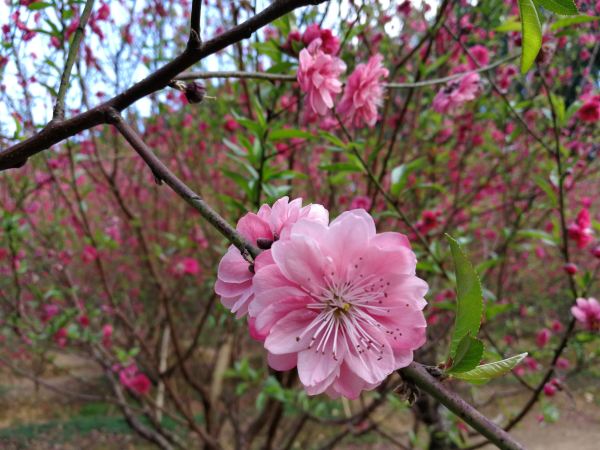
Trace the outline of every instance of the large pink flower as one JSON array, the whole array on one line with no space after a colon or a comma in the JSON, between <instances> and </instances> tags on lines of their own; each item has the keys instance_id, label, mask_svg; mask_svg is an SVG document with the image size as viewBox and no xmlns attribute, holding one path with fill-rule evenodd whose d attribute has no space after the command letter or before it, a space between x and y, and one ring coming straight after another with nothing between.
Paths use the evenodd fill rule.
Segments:
<instances>
[{"instance_id":1,"label":"large pink flower","mask_svg":"<svg viewBox=\"0 0 600 450\"><path fill-rule=\"evenodd\" d=\"M344 62L340 59L324 52L321 48L321 39L318 38L312 41L308 48L303 49L300 53L299 58L299 66L297 75L297 79L302 91L306 93L309 106L317 113L324 116L333 106L333 100L336 95L342 91L342 84L339 78L340 74L346 69Z\"/></svg>"},{"instance_id":2,"label":"large pink flower","mask_svg":"<svg viewBox=\"0 0 600 450\"><path fill-rule=\"evenodd\" d=\"M322 205L308 205L302 208L302 199L298 198L290 202L288 197L283 197L275 202L272 208L264 203L257 214L248 213L239 220L237 226L237 231L251 243L260 246L268 246L271 242L286 238L289 234L291 225L301 219L327 224L329 219L328 212ZM222 304L240 317L246 314L249 303L253 298L252 280L255 272L262 266L271 262L271 251L264 251L256 259L253 267L246 261L238 249L232 245L222 259L218 269L218 277L215 287L215 292L220 295Z\"/></svg>"},{"instance_id":3,"label":"large pink flower","mask_svg":"<svg viewBox=\"0 0 600 450\"><path fill-rule=\"evenodd\" d=\"M362 390L373 389L394 371L409 364L413 359L413 351L425 343L426 323L422 310L426 304L423 297L427 291L427 284L415 276L416 258L405 235L390 232L377 234L373 220L366 211L360 209L343 213L328 226L322 223L302 220L293 226L289 238L274 243L271 250L273 264L261 267L254 278L255 298L249 307L249 316L255 318L255 329L264 336L270 366L277 370L288 370L297 366L300 379L310 396L324 392L331 396L358 397Z\"/></svg>"},{"instance_id":4,"label":"large pink flower","mask_svg":"<svg viewBox=\"0 0 600 450\"><path fill-rule=\"evenodd\" d=\"M444 88L437 93L433 101L433 106L434 110L442 114L454 111L467 102L475 99L480 89L480 77L478 73L468 73L457 81L451 82Z\"/></svg>"},{"instance_id":5,"label":"large pink flower","mask_svg":"<svg viewBox=\"0 0 600 450\"><path fill-rule=\"evenodd\" d=\"M371 57L367 64L359 64L354 71L348 78L344 93L337 109L341 116L353 126L360 127L363 123L373 127L377 120L377 108L381 105L383 97L383 87L381 79L387 77L389 73L387 69L381 64L383 57L379 54Z\"/></svg>"},{"instance_id":6,"label":"large pink flower","mask_svg":"<svg viewBox=\"0 0 600 450\"><path fill-rule=\"evenodd\" d=\"M594 298L589 298L587 299L581 298L576 299L576 306L571 307L571 311L576 320L583 324L584 328L591 331L600 331L600 303Z\"/></svg>"}]
</instances>

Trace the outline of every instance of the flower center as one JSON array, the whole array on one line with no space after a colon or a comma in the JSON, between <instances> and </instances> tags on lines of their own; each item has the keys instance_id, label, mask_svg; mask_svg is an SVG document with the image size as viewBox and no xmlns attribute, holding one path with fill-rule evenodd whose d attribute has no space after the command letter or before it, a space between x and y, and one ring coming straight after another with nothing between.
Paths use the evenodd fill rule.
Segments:
<instances>
[{"instance_id":1,"label":"flower center","mask_svg":"<svg viewBox=\"0 0 600 450\"><path fill-rule=\"evenodd\" d=\"M314 292L304 288L307 293L315 301L307 305L308 309L319 313L295 340L299 341L308 335L312 334L307 349L312 349L323 354L330 351L335 361L340 350L352 351L361 358L364 352L374 352L379 359L383 358L384 347L383 343L373 337L373 329L380 329L381 325L373 314L384 315L390 313L390 309L383 304L388 295L386 291L390 284L383 278L372 275L366 276L356 270L350 271L346 277L337 277L334 271L324 277L324 286L318 288L319 292ZM353 267L358 270L358 264Z\"/></svg>"}]
</instances>

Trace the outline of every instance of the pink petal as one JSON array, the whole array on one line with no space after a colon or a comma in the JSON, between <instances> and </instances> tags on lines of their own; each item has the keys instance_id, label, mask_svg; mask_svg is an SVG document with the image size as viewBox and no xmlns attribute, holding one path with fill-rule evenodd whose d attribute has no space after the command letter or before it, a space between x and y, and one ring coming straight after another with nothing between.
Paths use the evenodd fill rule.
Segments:
<instances>
[{"instance_id":1,"label":"pink petal","mask_svg":"<svg viewBox=\"0 0 600 450\"><path fill-rule=\"evenodd\" d=\"M311 333L306 333L301 339L297 339L308 326L316 316L315 312L303 309L292 312L275 324L265 342L265 347L270 353L279 354L295 353L306 349L310 343Z\"/></svg>"},{"instance_id":2,"label":"pink petal","mask_svg":"<svg viewBox=\"0 0 600 450\"><path fill-rule=\"evenodd\" d=\"M297 353L283 354L276 354L268 353L267 361L269 366L274 369L280 371L285 371L293 369L297 363Z\"/></svg>"},{"instance_id":3,"label":"pink petal","mask_svg":"<svg viewBox=\"0 0 600 450\"><path fill-rule=\"evenodd\" d=\"M234 283L242 283L252 278L252 274L249 269L249 263L245 261L236 247L231 246L221 260L218 269L218 278L225 282Z\"/></svg>"}]
</instances>

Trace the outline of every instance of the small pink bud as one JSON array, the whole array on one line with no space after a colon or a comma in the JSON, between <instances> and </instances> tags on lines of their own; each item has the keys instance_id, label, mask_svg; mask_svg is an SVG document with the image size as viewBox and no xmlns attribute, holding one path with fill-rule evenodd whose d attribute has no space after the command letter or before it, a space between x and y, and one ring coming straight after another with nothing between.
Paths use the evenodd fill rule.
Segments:
<instances>
[{"instance_id":1,"label":"small pink bud","mask_svg":"<svg viewBox=\"0 0 600 450\"><path fill-rule=\"evenodd\" d=\"M573 263L568 263L563 266L563 270L568 274L573 275L577 273L578 271L578 266Z\"/></svg>"},{"instance_id":2,"label":"small pink bud","mask_svg":"<svg viewBox=\"0 0 600 450\"><path fill-rule=\"evenodd\" d=\"M544 385L543 391L546 396L551 397L555 395L557 391L557 389L554 385L553 383L548 383Z\"/></svg>"}]
</instances>

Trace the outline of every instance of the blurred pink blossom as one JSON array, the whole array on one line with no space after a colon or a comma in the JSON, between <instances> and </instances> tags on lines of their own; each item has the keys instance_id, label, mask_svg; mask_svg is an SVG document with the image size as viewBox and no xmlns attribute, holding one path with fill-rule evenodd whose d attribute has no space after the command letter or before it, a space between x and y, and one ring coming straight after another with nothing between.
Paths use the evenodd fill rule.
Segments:
<instances>
[{"instance_id":1,"label":"blurred pink blossom","mask_svg":"<svg viewBox=\"0 0 600 450\"><path fill-rule=\"evenodd\" d=\"M590 331L600 331L600 303L594 298L587 298L589 299L581 298L576 299L576 306L571 307L571 312L577 321L579 321L584 327L586 329Z\"/></svg>"},{"instance_id":2,"label":"blurred pink blossom","mask_svg":"<svg viewBox=\"0 0 600 450\"><path fill-rule=\"evenodd\" d=\"M383 56L378 53L370 58L367 64L359 64L348 78L342 98L337 109L342 118L352 126L359 127L365 124L371 127L375 125L378 116L377 109L382 103L384 90L382 80L388 76L389 72L382 64Z\"/></svg>"},{"instance_id":3,"label":"blurred pink blossom","mask_svg":"<svg viewBox=\"0 0 600 450\"><path fill-rule=\"evenodd\" d=\"M301 51L299 57L299 66L297 76L298 82L303 92L306 93L308 104L312 110L321 115L325 115L334 105L333 101L336 95L342 91L342 84L338 77L345 71L346 67L343 61L336 57L325 53L321 48L321 39L315 39L309 46Z\"/></svg>"},{"instance_id":4,"label":"blurred pink blossom","mask_svg":"<svg viewBox=\"0 0 600 450\"><path fill-rule=\"evenodd\" d=\"M433 101L433 109L439 113L444 114L456 111L461 106L465 103L475 99L480 89L480 77L478 73L468 73L458 80L450 83L444 88L437 93Z\"/></svg>"}]
</instances>

